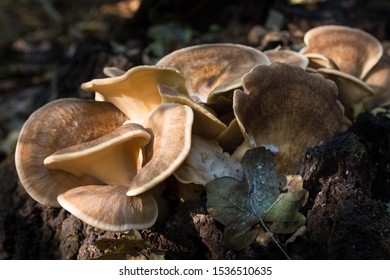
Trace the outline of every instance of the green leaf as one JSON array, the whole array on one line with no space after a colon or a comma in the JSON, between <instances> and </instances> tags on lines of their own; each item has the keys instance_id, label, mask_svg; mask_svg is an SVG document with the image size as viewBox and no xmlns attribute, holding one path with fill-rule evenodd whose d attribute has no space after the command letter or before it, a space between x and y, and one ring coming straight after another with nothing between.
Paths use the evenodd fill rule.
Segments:
<instances>
[{"instance_id":1,"label":"green leaf","mask_svg":"<svg viewBox=\"0 0 390 280\"><path fill-rule=\"evenodd\" d=\"M297 175L295 176L288 176L288 180L286 188L285 187L286 192L280 194L278 198L272 207L268 211L264 218L264 222L269 225L269 230L274 233L287 234L293 233L306 223L306 217L298 211L306 204L308 197L308 191L303 188L303 181L301 176Z\"/></svg>"},{"instance_id":2,"label":"green leaf","mask_svg":"<svg viewBox=\"0 0 390 280\"><path fill-rule=\"evenodd\" d=\"M209 214L225 226L225 242L236 250L243 249L253 242L256 237L256 231L255 226L261 221L268 210L278 197L281 187L285 185L285 177L278 174L276 170L274 155L272 152L262 147L258 147L247 151L242 160L245 176L243 181L228 177L219 178L211 182L206 185L207 199L206 205Z\"/></svg>"}]
</instances>

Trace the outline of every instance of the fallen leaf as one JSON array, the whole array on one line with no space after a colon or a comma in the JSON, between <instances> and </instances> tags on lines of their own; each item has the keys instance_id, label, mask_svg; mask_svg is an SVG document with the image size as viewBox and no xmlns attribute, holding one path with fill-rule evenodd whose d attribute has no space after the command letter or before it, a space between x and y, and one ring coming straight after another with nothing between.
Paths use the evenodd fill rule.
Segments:
<instances>
[{"instance_id":1,"label":"fallen leaf","mask_svg":"<svg viewBox=\"0 0 390 280\"><path fill-rule=\"evenodd\" d=\"M274 203L280 192L281 187L285 185L286 181L285 176L281 176L277 172L273 153L262 147L247 150L242 160L245 177L243 182L231 177L224 177L216 179L206 185L207 199L206 205L209 214L225 226L225 243L235 250L240 250L246 247L255 240L257 232L255 226L261 221L268 210Z\"/></svg>"}]
</instances>

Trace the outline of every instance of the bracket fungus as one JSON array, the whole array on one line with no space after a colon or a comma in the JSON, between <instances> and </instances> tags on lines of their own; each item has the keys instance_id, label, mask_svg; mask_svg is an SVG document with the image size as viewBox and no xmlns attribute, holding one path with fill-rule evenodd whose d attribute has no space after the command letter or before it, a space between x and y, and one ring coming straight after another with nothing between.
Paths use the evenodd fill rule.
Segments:
<instances>
[{"instance_id":1,"label":"bracket fungus","mask_svg":"<svg viewBox=\"0 0 390 280\"><path fill-rule=\"evenodd\" d=\"M36 111L32 114L22 127L18 140L15 153L15 162L18 175L23 186L29 195L34 199L45 206L60 207L57 201L57 196L72 188L89 184L95 184L99 181L89 176L78 177L62 170L50 170L44 166L44 159L58 150L87 141L95 139L109 133L120 126L127 118L111 104L104 102L96 102L69 98L57 100L47 104Z\"/></svg>"},{"instance_id":2,"label":"bracket fungus","mask_svg":"<svg viewBox=\"0 0 390 280\"><path fill-rule=\"evenodd\" d=\"M268 57L272 63L274 62L278 62L300 67L303 69L307 68L309 64L309 59L305 56L301 54L294 51L288 50L268 50L264 52Z\"/></svg>"},{"instance_id":3,"label":"bracket fungus","mask_svg":"<svg viewBox=\"0 0 390 280\"><path fill-rule=\"evenodd\" d=\"M304 36L304 43L307 45L300 51L302 54L317 53L321 54L331 59L337 66L340 70L361 79L363 79L367 74L379 61L383 54L383 48L380 42L372 35L362 30L345 26L331 25L326 25L314 28L308 31Z\"/></svg>"},{"instance_id":4,"label":"bracket fungus","mask_svg":"<svg viewBox=\"0 0 390 280\"><path fill-rule=\"evenodd\" d=\"M206 44L188 47L173 52L162 58L157 64L159 66L173 67L181 72L187 80L187 87L191 97L197 102L207 103L208 98L211 94L222 93L241 87L241 78L255 66L259 64L270 64L268 57L262 52L254 48L238 44L221 43L217 44Z\"/></svg>"},{"instance_id":5,"label":"bracket fungus","mask_svg":"<svg viewBox=\"0 0 390 280\"><path fill-rule=\"evenodd\" d=\"M336 133L340 131L342 123L343 110L337 99L338 92L335 84L319 75L307 73L301 68L275 62L271 66L259 65L243 77L244 90L235 90L233 105L236 118L245 137L252 147L265 146L276 152L277 167L281 174L290 175L296 174L301 160L307 149L327 141Z\"/></svg>"},{"instance_id":6,"label":"bracket fungus","mask_svg":"<svg viewBox=\"0 0 390 280\"><path fill-rule=\"evenodd\" d=\"M185 85L185 78L176 70L165 67L149 66L138 66L132 68L120 76L92 80L81 85L82 89L86 91L94 91L103 96L104 100L114 104L120 110L131 120L142 122L154 108L161 104L162 99L157 89L157 84L163 84L175 88L184 95L188 95Z\"/></svg>"}]
</instances>

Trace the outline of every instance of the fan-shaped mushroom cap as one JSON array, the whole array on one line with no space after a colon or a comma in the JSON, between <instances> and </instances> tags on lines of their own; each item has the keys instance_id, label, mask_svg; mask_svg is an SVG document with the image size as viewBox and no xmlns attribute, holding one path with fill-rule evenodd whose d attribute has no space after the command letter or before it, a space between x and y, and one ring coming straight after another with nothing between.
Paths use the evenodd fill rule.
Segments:
<instances>
[{"instance_id":1,"label":"fan-shaped mushroom cap","mask_svg":"<svg viewBox=\"0 0 390 280\"><path fill-rule=\"evenodd\" d=\"M181 105L172 103L163 103L153 111L143 125L153 136L150 144L146 147L144 165L132 181L128 189L127 195L132 196L145 192L164 180L171 175L183 163L189 152L191 147L191 138L193 119L193 112L191 108L185 105Z\"/></svg>"},{"instance_id":2,"label":"fan-shaped mushroom cap","mask_svg":"<svg viewBox=\"0 0 390 280\"><path fill-rule=\"evenodd\" d=\"M179 93L175 88L172 88L162 84L157 86L162 97L164 103L177 103L189 106L193 110L194 116L194 121L192 130L194 134L201 135L207 137L214 137L216 136L226 129L226 125L223 123L214 115L206 108L201 104L195 102L189 97Z\"/></svg>"},{"instance_id":3,"label":"fan-shaped mushroom cap","mask_svg":"<svg viewBox=\"0 0 390 280\"><path fill-rule=\"evenodd\" d=\"M240 87L242 76L250 71L255 66L259 64L270 64L268 57L260 51L254 48L237 44L219 43L217 44L205 44L184 48L173 52L162 58L156 65L172 67L179 70L187 79L187 85L191 98L198 102L207 102L208 96L212 93L216 93L225 92Z\"/></svg>"},{"instance_id":4,"label":"fan-shaped mushroom cap","mask_svg":"<svg viewBox=\"0 0 390 280\"><path fill-rule=\"evenodd\" d=\"M96 184L98 180L87 177L78 177L61 170L50 170L44 166L44 159L58 150L70 146L97 138L110 132L120 126L128 118L110 103L90 101L69 98L67 99L57 100L47 104L34 112L24 124L20 133L16 148L15 159L17 172L23 186L32 198L42 204L47 206L60 207L57 201L57 196L62 193L70 189L81 185L92 184Z\"/></svg>"},{"instance_id":5,"label":"fan-shaped mushroom cap","mask_svg":"<svg viewBox=\"0 0 390 280\"><path fill-rule=\"evenodd\" d=\"M107 184L123 186L128 187L142 165L142 154L141 149L145 147L151 140L151 136L141 125L133 123L126 123L110 133L93 140L85 142L59 150L45 159L44 162L45 166L50 169L60 169L78 176L86 174L98 179Z\"/></svg>"},{"instance_id":6,"label":"fan-shaped mushroom cap","mask_svg":"<svg viewBox=\"0 0 390 280\"><path fill-rule=\"evenodd\" d=\"M223 151L216 140L209 140L199 136L193 135L190 153L182 165L175 171L174 175L178 181L186 184L193 183L204 186L208 183L217 178L228 176L236 178L239 180L243 180L243 170L240 162L232 160L229 154Z\"/></svg>"},{"instance_id":7,"label":"fan-shaped mushroom cap","mask_svg":"<svg viewBox=\"0 0 390 280\"><path fill-rule=\"evenodd\" d=\"M321 74L327 78L333 80L336 84L338 88L339 92L338 98L341 102L345 109L345 115L348 119L353 120L357 117L358 114L362 112L363 107L363 103L366 98L374 94L373 90L365 83L361 80L353 76L341 71L335 69L321 68L316 71Z\"/></svg>"},{"instance_id":8,"label":"fan-shaped mushroom cap","mask_svg":"<svg viewBox=\"0 0 390 280\"><path fill-rule=\"evenodd\" d=\"M89 185L74 188L64 193L59 195L58 200L62 207L77 217L90 225L104 230L113 231L124 231L132 229L144 229L153 225L157 219L158 213L157 203L151 194L143 194L139 196L132 197L126 196L127 188L113 185Z\"/></svg>"},{"instance_id":9,"label":"fan-shaped mushroom cap","mask_svg":"<svg viewBox=\"0 0 390 280\"><path fill-rule=\"evenodd\" d=\"M371 70L367 76L364 81L374 90L374 96L367 98L364 105L365 109L371 111L379 107L383 107L390 106L390 56L384 55L381 59L379 63Z\"/></svg>"},{"instance_id":10,"label":"fan-shaped mushroom cap","mask_svg":"<svg viewBox=\"0 0 390 280\"><path fill-rule=\"evenodd\" d=\"M105 100L112 103L133 121L140 122L144 121L148 114L161 103L162 99L157 88L157 84L163 84L175 88L184 95L189 95L185 86L185 79L177 70L164 67L152 66L138 66L131 69L121 76L92 80L81 85L82 89L88 91L95 91L104 96Z\"/></svg>"},{"instance_id":11,"label":"fan-shaped mushroom cap","mask_svg":"<svg viewBox=\"0 0 390 280\"><path fill-rule=\"evenodd\" d=\"M243 78L244 91L240 90L235 90L233 107L238 122L245 137L254 147L265 146L276 152L277 167L280 173L289 175L296 174L303 156L307 149L317 145L322 141L327 141L336 133L340 131L342 123L342 111L337 103L337 88L334 83L317 74L309 74L300 68L278 63L274 63L270 66L261 65L256 67Z\"/></svg>"},{"instance_id":12,"label":"fan-shaped mushroom cap","mask_svg":"<svg viewBox=\"0 0 390 280\"><path fill-rule=\"evenodd\" d=\"M305 34L304 39L306 46L300 52L304 54L313 53L319 53L329 58L334 61L340 70L356 77L363 79L366 75L379 61L383 53L383 48L380 42L370 34L359 29L343 26L331 25L327 25L314 28L310 30Z\"/></svg>"},{"instance_id":13,"label":"fan-shaped mushroom cap","mask_svg":"<svg viewBox=\"0 0 390 280\"><path fill-rule=\"evenodd\" d=\"M300 67L304 69L306 69L309 63L309 59L305 56L301 54L294 51L288 50L268 50L264 52L268 57L272 63L274 62L278 62Z\"/></svg>"}]
</instances>

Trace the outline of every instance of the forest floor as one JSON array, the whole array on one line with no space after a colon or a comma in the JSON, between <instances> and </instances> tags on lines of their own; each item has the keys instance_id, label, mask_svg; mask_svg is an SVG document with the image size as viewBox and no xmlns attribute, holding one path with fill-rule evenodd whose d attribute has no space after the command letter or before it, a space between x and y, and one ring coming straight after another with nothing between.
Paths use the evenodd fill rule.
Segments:
<instances>
[{"instance_id":1,"label":"forest floor","mask_svg":"<svg viewBox=\"0 0 390 280\"><path fill-rule=\"evenodd\" d=\"M286 1L232 1L126 0L122 1L20 0L17 6L14 1L4 0L0 5L0 11L7 16L1 18L0 58L4 62L0 66L0 259L88 259L102 257L109 247L104 241L123 240L130 234L102 231L87 225L64 210L45 207L32 200L19 183L15 168L14 157L15 142L22 125L33 111L54 99L70 97L91 98L90 94L80 90L80 84L94 78L103 77L102 69L107 65L126 69L142 64L152 64L160 57L178 48L201 43L224 42L239 43L265 50L277 47L296 50L302 47L302 39L305 32L316 25L339 24L360 28L372 34L382 42L386 53L390 56L390 7L386 0L303 1L311 4L293 5ZM301 212L307 217L307 233L282 247L291 259L390 259L390 120L386 115L362 113L348 130L337 135L328 143L309 150L299 171L305 182L303 187L309 191L309 201ZM231 250L224 242L223 227L208 214L204 197L199 201L174 204L170 218L140 233L141 242L126 248L137 258L194 259L286 259L285 254L272 242L267 246L255 243L240 251Z\"/></svg>"}]
</instances>

